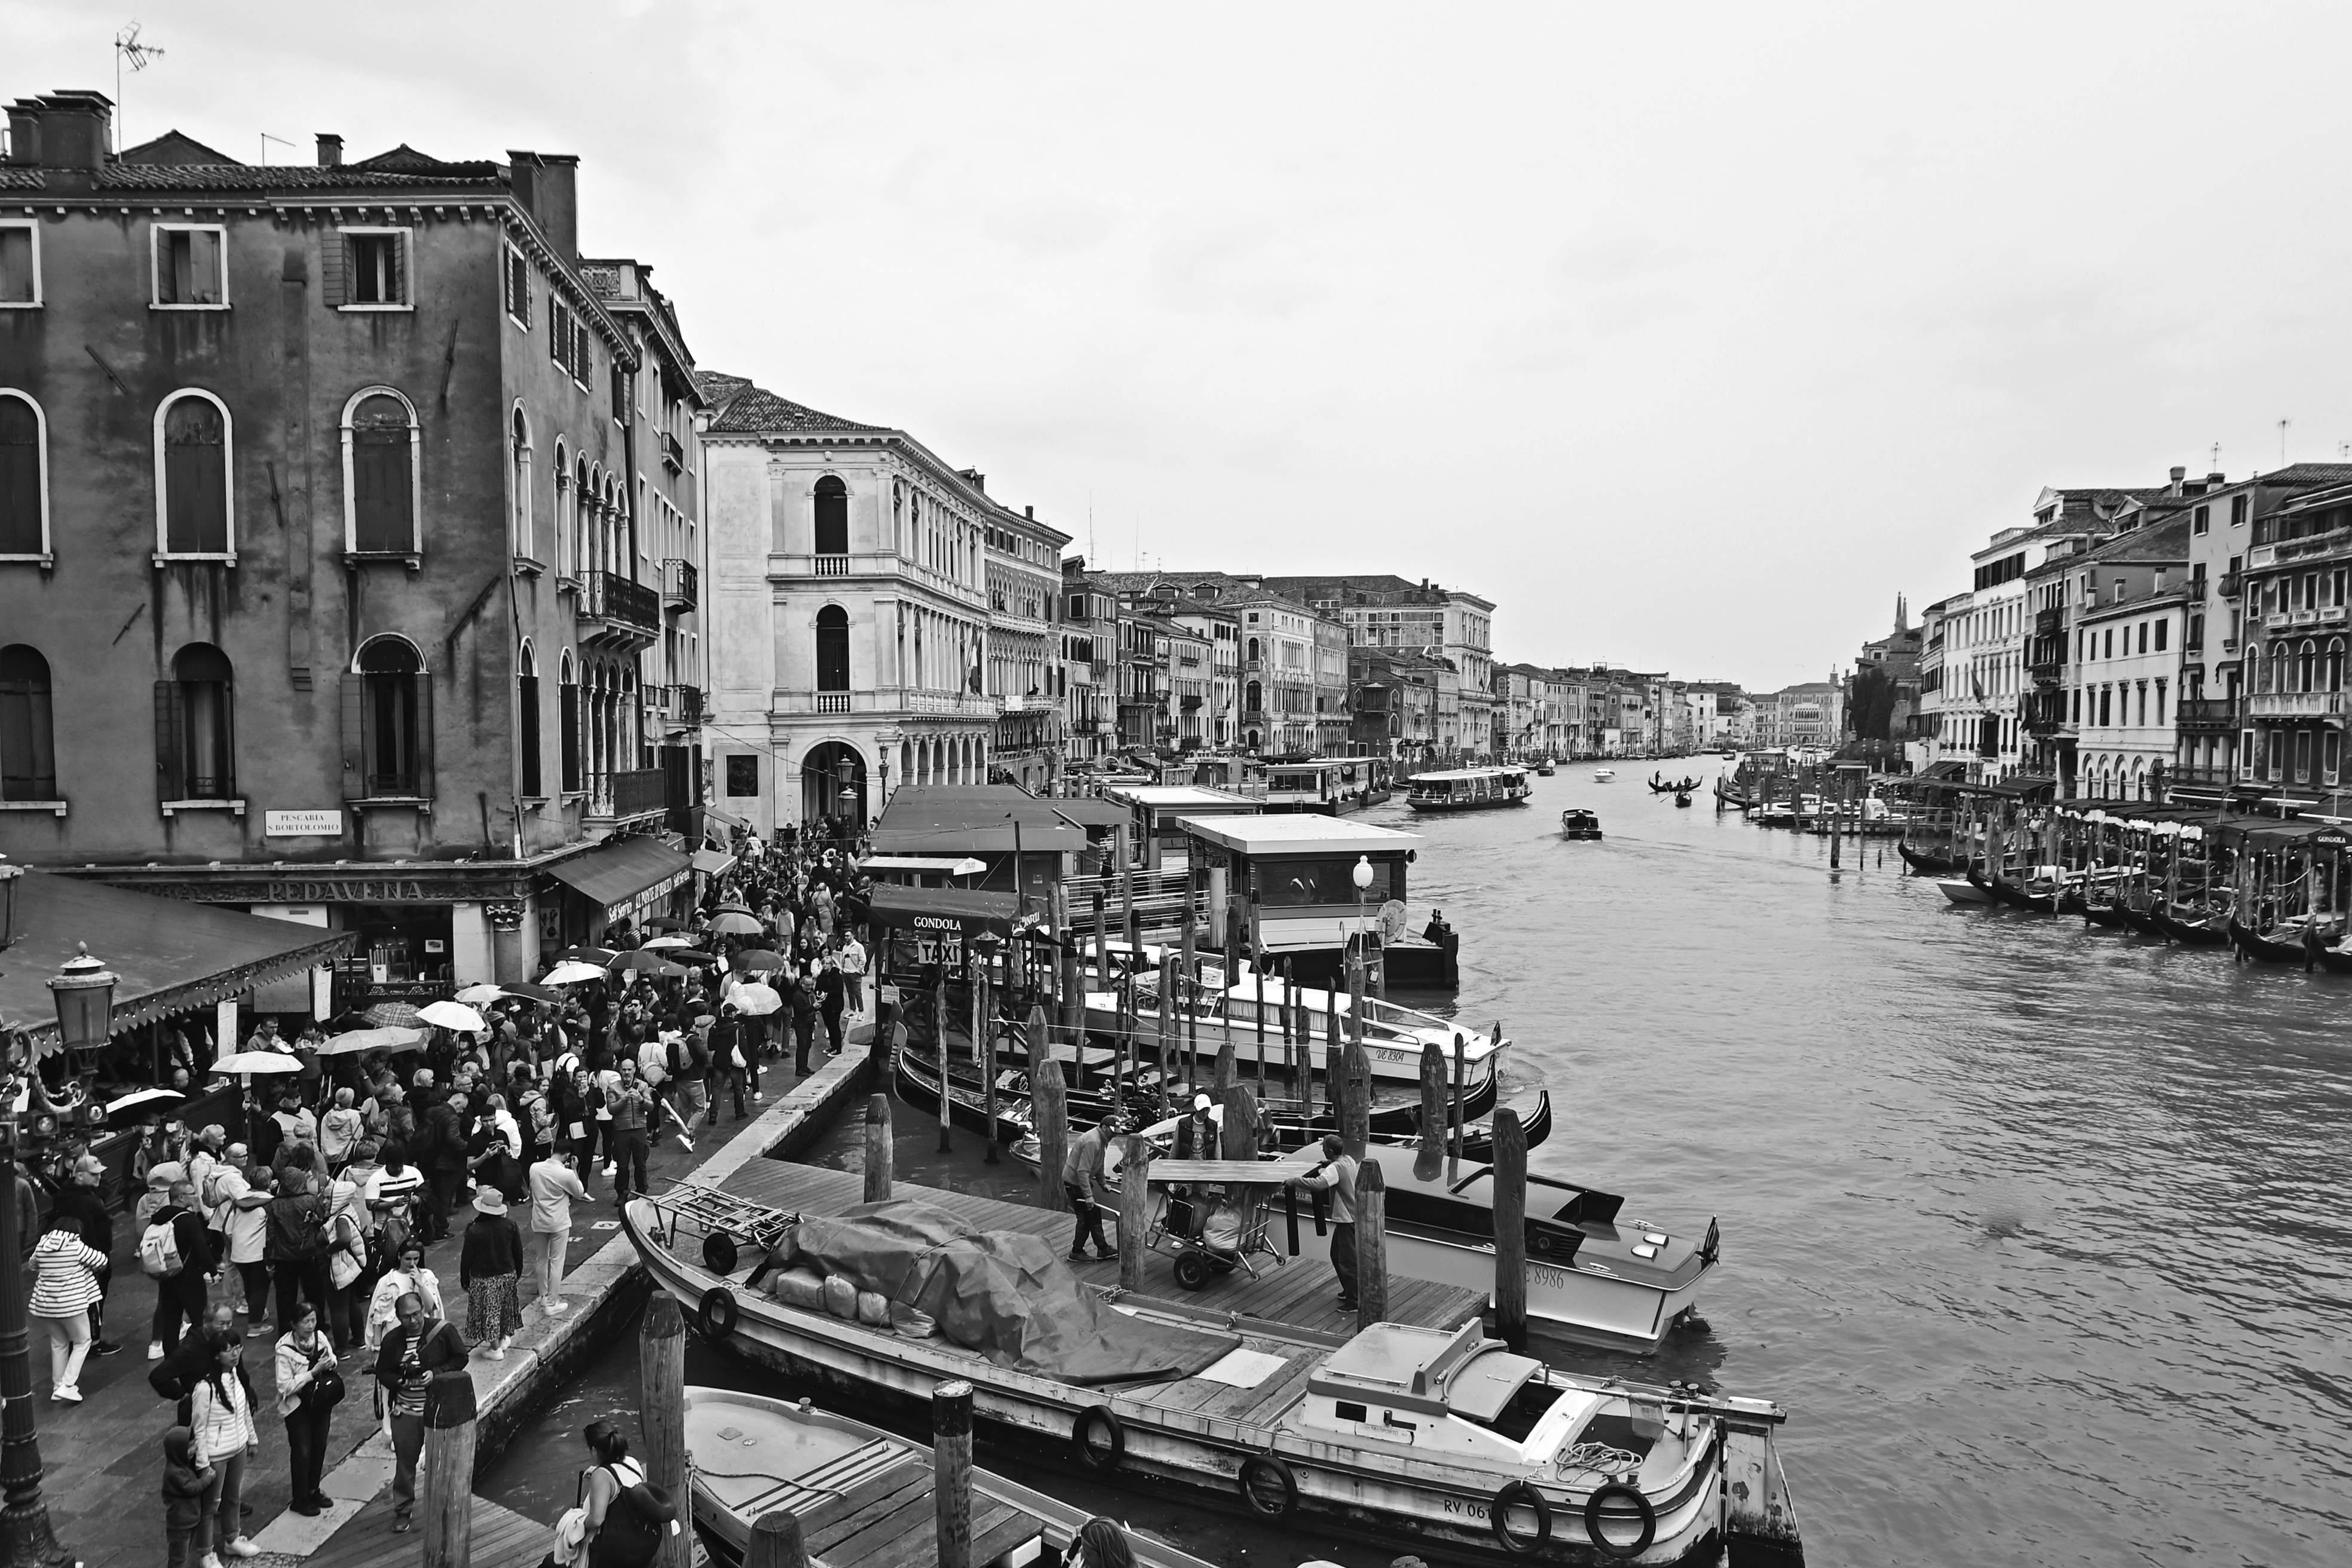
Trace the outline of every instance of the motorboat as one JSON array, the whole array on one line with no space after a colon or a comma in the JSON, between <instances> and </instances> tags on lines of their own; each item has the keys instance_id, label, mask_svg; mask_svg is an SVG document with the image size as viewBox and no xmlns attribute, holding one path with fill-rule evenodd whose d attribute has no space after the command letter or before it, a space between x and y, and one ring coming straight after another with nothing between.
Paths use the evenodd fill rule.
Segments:
<instances>
[{"instance_id":1,"label":"motorboat","mask_svg":"<svg viewBox=\"0 0 2352 1568\"><path fill-rule=\"evenodd\" d=\"M1952 903L1971 906L1990 906L1996 902L1990 890L1966 875L1932 878L1936 886Z\"/></svg>"},{"instance_id":2,"label":"motorboat","mask_svg":"<svg viewBox=\"0 0 2352 1568\"><path fill-rule=\"evenodd\" d=\"M1376 1321L1342 1341L1259 1319L1241 1324L1141 1294L1113 1300L1077 1279L1046 1240L1023 1232L984 1232L947 1210L911 1197L804 1215L689 1182L622 1205L621 1223L654 1282L685 1307L703 1337L765 1367L919 1419L941 1384L968 1383L983 1438L1025 1458L1317 1531L1464 1562L1712 1563L1755 1550L1797 1561L1802 1548L1774 1440L1786 1414L1772 1403L1568 1373L1487 1338L1476 1315L1453 1328Z\"/></svg>"},{"instance_id":3,"label":"motorboat","mask_svg":"<svg viewBox=\"0 0 2352 1568\"><path fill-rule=\"evenodd\" d=\"M1561 812L1561 834L1564 838L1574 840L1600 840L1604 837L1597 815L1588 810L1572 808Z\"/></svg>"},{"instance_id":4,"label":"motorboat","mask_svg":"<svg viewBox=\"0 0 2352 1568\"><path fill-rule=\"evenodd\" d=\"M793 1401L720 1388L689 1385L683 1392L693 1520L716 1561L730 1565L747 1562L752 1527L762 1515L780 1509L795 1515L811 1557L820 1559L854 1537L878 1548L885 1542L917 1553L936 1538L935 1458L929 1447L815 1406L810 1398ZM1066 1557L1090 1512L977 1467L971 1471L971 1563L1005 1568L1038 1562L1047 1548ZM1153 1568L1211 1568L1204 1561L1129 1527L1128 1542L1137 1563Z\"/></svg>"},{"instance_id":5,"label":"motorboat","mask_svg":"<svg viewBox=\"0 0 2352 1568\"><path fill-rule=\"evenodd\" d=\"M1538 760L1535 765L1535 772L1538 777L1553 777L1556 770L1553 760L1547 756Z\"/></svg>"},{"instance_id":6,"label":"motorboat","mask_svg":"<svg viewBox=\"0 0 2352 1568\"><path fill-rule=\"evenodd\" d=\"M1607 768L1593 769L1592 779L1595 784L1606 784L1613 781L1616 775L1615 770Z\"/></svg>"},{"instance_id":7,"label":"motorboat","mask_svg":"<svg viewBox=\"0 0 2352 1568\"><path fill-rule=\"evenodd\" d=\"M1528 769L1515 764L1435 772L1420 774L1411 781L1406 802L1413 810L1429 813L1522 805L1532 793Z\"/></svg>"}]
</instances>

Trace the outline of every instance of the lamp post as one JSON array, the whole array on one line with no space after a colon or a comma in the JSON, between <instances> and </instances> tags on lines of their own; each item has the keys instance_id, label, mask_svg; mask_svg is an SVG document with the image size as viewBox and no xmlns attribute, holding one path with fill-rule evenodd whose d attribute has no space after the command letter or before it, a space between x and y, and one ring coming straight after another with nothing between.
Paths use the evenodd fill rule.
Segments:
<instances>
[{"instance_id":1,"label":"lamp post","mask_svg":"<svg viewBox=\"0 0 2352 1568\"><path fill-rule=\"evenodd\" d=\"M1374 874L1367 855L1360 855L1351 872L1351 878L1356 892L1359 918L1357 942L1360 960L1363 958L1368 946L1364 906L1365 896L1372 882Z\"/></svg>"},{"instance_id":2,"label":"lamp post","mask_svg":"<svg viewBox=\"0 0 2352 1568\"><path fill-rule=\"evenodd\" d=\"M5 1552L5 1568L71 1568L79 1561L57 1542L41 1492L42 1470L33 1398L25 1287L19 1231L17 1127L14 1116L0 1113L0 1552ZM109 1038L112 999L118 978L84 949L48 982L58 1008L61 1048L70 1051L103 1044ZM21 1064L27 1074L38 1073L28 1042Z\"/></svg>"}]
</instances>

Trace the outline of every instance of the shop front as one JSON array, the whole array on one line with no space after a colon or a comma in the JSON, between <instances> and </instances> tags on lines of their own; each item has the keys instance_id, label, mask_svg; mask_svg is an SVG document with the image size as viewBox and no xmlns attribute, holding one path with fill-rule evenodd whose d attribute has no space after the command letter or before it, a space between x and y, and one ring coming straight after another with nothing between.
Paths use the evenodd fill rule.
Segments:
<instances>
[{"instance_id":1,"label":"shop front","mask_svg":"<svg viewBox=\"0 0 2352 1568\"><path fill-rule=\"evenodd\" d=\"M545 906L540 927L540 973L564 947L576 943L602 945L607 934L625 923L632 932L643 933L646 921L659 915L685 919L692 914L697 868L693 857L657 837L640 837L617 839L550 864L546 871L561 889Z\"/></svg>"}]
</instances>

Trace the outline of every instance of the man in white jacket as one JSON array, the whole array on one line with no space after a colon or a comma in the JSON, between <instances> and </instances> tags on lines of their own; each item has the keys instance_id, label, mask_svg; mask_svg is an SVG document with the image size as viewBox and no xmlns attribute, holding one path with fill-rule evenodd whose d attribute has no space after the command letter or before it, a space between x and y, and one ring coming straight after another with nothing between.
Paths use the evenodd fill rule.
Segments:
<instances>
[{"instance_id":1,"label":"man in white jacket","mask_svg":"<svg viewBox=\"0 0 2352 1568\"><path fill-rule=\"evenodd\" d=\"M562 1289L572 1221L571 1204L591 1200L581 1180L559 1152L531 1165L528 1173L531 1207L530 1229L541 1240L541 1251L534 1273L542 1304L549 1314L560 1314L567 1310Z\"/></svg>"}]
</instances>

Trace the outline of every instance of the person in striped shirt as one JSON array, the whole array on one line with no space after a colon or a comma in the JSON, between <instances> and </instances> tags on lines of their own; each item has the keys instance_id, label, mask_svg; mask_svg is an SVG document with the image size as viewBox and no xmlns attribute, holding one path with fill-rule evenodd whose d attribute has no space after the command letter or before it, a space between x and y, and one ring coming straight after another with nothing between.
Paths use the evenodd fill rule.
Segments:
<instances>
[{"instance_id":1,"label":"person in striped shirt","mask_svg":"<svg viewBox=\"0 0 2352 1568\"><path fill-rule=\"evenodd\" d=\"M40 1325L49 1340L52 1377L52 1402L78 1404L83 1400L77 1382L91 1345L90 1308L101 1299L99 1270L108 1262L106 1255L83 1241L80 1220L60 1212L35 1247L31 1261L37 1281L27 1308L29 1316Z\"/></svg>"}]
</instances>

